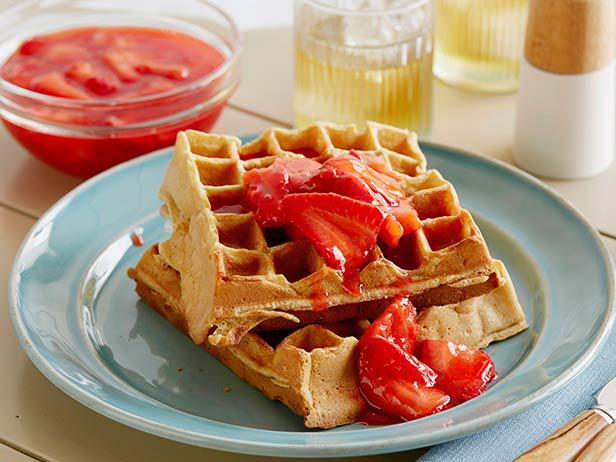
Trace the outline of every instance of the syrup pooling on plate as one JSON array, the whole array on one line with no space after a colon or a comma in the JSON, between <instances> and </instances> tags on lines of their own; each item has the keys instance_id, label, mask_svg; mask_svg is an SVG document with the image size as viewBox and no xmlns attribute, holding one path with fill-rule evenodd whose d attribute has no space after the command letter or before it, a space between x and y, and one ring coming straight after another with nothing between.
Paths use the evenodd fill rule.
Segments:
<instances>
[{"instance_id":1,"label":"syrup pooling on plate","mask_svg":"<svg viewBox=\"0 0 616 462\"><path fill-rule=\"evenodd\" d=\"M390 247L396 247L403 237L416 231L421 225L416 211L400 187L400 177L386 166L383 160L375 156L351 151L349 155L332 158L322 164L306 158L278 159L269 167L251 170L244 175L243 181L245 188L244 200L246 208L254 212L257 223L263 228L284 226L290 236L296 238L307 238L329 266L342 272L344 286L349 292L357 294L361 292L359 274L379 238Z\"/></svg>"}]
</instances>

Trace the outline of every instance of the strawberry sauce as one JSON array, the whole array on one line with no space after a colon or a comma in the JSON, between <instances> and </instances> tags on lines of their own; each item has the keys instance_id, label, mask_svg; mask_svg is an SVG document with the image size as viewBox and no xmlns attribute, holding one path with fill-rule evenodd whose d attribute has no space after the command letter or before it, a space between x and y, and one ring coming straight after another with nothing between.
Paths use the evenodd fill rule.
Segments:
<instances>
[{"instance_id":1,"label":"strawberry sauce","mask_svg":"<svg viewBox=\"0 0 616 462\"><path fill-rule=\"evenodd\" d=\"M256 221L262 228L292 226L294 238L307 238L328 266L340 271L343 276L343 287L350 293L356 295L361 293L360 272L369 262L378 238L389 248L397 247L402 240L422 226L415 210L401 188L401 178L386 165L383 160L373 155L352 152L348 155L332 158L322 164L307 158L277 159L270 167L250 170L244 177L244 206L254 212Z\"/></svg>"},{"instance_id":2,"label":"strawberry sauce","mask_svg":"<svg viewBox=\"0 0 616 462\"><path fill-rule=\"evenodd\" d=\"M369 409L360 414L357 418L357 422L364 425L373 426L390 425L404 422L404 420L399 417L384 413L377 410L373 408L369 408Z\"/></svg>"},{"instance_id":3,"label":"strawberry sauce","mask_svg":"<svg viewBox=\"0 0 616 462\"><path fill-rule=\"evenodd\" d=\"M70 29L34 37L22 43L0 68L0 77L17 86L39 94L63 99L51 101L35 96L13 96L21 114L26 114L27 118L16 118L9 114L3 117L4 125L25 148L45 162L70 174L85 177L91 176L117 163L172 144L178 131L190 128L206 131L213 125L225 104L228 87L234 87L233 79L225 80L227 73L206 82L198 82L223 65L227 58L217 47L189 35L169 30L140 27L89 27Z\"/></svg>"},{"instance_id":4,"label":"strawberry sauce","mask_svg":"<svg viewBox=\"0 0 616 462\"><path fill-rule=\"evenodd\" d=\"M217 49L202 41L183 33L149 28L125 27L96 27L71 29L32 38L24 42L0 69L0 77L14 84L39 93L79 100L121 98L125 99L165 92L198 79L210 73L224 61L224 56Z\"/></svg>"},{"instance_id":5,"label":"strawberry sauce","mask_svg":"<svg viewBox=\"0 0 616 462\"><path fill-rule=\"evenodd\" d=\"M413 420L442 411L480 395L497 376L492 360L486 352L445 340L429 340L417 341L416 310L407 298L396 298L370 326L359 340L358 372L360 389L370 408L358 418L360 422L371 425L383 425L405 420Z\"/></svg>"},{"instance_id":6,"label":"strawberry sauce","mask_svg":"<svg viewBox=\"0 0 616 462\"><path fill-rule=\"evenodd\" d=\"M312 307L314 311L322 311L329 307L329 303L328 299L329 293L325 289L324 284L322 278L318 278L312 286L312 291L310 295Z\"/></svg>"}]
</instances>

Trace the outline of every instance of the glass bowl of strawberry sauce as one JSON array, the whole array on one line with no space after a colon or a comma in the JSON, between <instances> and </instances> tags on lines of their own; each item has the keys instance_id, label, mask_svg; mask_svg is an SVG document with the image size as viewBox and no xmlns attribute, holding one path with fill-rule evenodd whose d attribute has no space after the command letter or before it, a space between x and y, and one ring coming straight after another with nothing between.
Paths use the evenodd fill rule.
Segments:
<instances>
[{"instance_id":1,"label":"glass bowl of strawberry sauce","mask_svg":"<svg viewBox=\"0 0 616 462\"><path fill-rule=\"evenodd\" d=\"M238 83L239 32L231 18L221 10L208 2L199 0L177 0L162 2L101 0L97 1L38 0L24 2L0 13L0 101L0 116L8 131L32 154L50 165L75 176L88 177L126 160L173 144L177 131L189 128L206 131L213 125Z\"/></svg>"}]
</instances>

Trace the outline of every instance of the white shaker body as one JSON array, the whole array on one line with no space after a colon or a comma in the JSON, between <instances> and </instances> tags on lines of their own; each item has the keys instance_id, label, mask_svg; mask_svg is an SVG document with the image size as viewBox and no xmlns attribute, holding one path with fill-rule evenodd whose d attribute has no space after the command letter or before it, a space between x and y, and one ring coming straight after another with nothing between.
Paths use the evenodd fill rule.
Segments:
<instances>
[{"instance_id":1,"label":"white shaker body","mask_svg":"<svg viewBox=\"0 0 616 462\"><path fill-rule=\"evenodd\" d=\"M614 157L615 141L615 66L614 61L602 69L580 74L558 74L544 71L533 66L524 58L521 65L520 86L513 154L515 162L522 168L534 174L557 179L575 179L597 175L608 168Z\"/></svg>"}]
</instances>

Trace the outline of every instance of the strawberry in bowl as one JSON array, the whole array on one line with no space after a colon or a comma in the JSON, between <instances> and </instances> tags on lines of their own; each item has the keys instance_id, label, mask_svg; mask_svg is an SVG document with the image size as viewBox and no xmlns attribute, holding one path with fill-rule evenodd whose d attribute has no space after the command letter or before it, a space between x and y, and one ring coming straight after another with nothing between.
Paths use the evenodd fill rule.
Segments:
<instances>
[{"instance_id":1,"label":"strawberry in bowl","mask_svg":"<svg viewBox=\"0 0 616 462\"><path fill-rule=\"evenodd\" d=\"M226 13L204 1L193 2L194 16L166 14L154 5L125 3L114 7L68 0L62 3L62 13L56 12L57 4L43 1L23 2L0 14L0 38L8 52L0 68L0 116L7 130L33 155L52 166L74 176L89 177L116 164L173 144L178 130L190 129L210 130L238 83L239 31Z\"/></svg>"}]
</instances>

